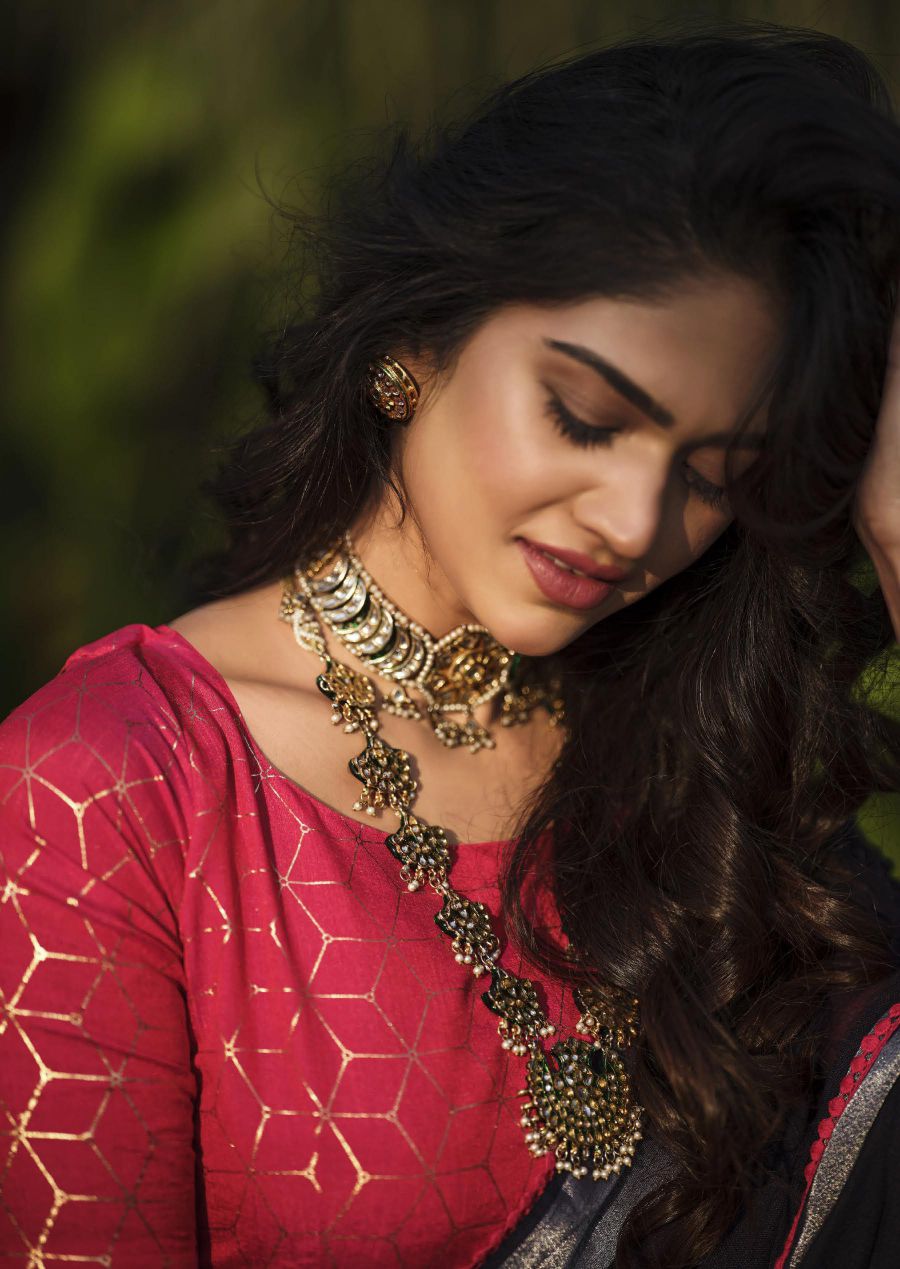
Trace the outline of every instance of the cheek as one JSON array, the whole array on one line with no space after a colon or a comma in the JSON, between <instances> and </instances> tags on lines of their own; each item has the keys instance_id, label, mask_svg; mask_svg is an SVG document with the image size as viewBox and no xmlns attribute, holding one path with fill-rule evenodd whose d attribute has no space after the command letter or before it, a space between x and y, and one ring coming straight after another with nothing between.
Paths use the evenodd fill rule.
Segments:
<instances>
[{"instance_id":1,"label":"cheek","mask_svg":"<svg viewBox=\"0 0 900 1269\"><path fill-rule=\"evenodd\" d=\"M475 391L470 399L460 402L456 424L461 448L462 464L469 477L497 509L530 507L550 467L545 436L533 382L526 376L511 377L505 381L496 375L489 389Z\"/></svg>"},{"instance_id":2,"label":"cheek","mask_svg":"<svg viewBox=\"0 0 900 1269\"><path fill-rule=\"evenodd\" d=\"M517 463L518 449L502 414L483 408L479 411L468 411L458 426L456 439L460 461L459 472L470 492L478 491L492 500L506 490Z\"/></svg>"},{"instance_id":3,"label":"cheek","mask_svg":"<svg viewBox=\"0 0 900 1269\"><path fill-rule=\"evenodd\" d=\"M726 512L701 504L698 499L696 509L688 509L685 516L686 564L700 557L731 523L732 517Z\"/></svg>"},{"instance_id":4,"label":"cheek","mask_svg":"<svg viewBox=\"0 0 900 1269\"><path fill-rule=\"evenodd\" d=\"M661 534L659 550L650 564L649 572L653 578L653 585L659 584L686 568L703 554L732 522L732 517L718 510L699 504L693 506L689 503L683 509L679 524L671 530Z\"/></svg>"},{"instance_id":5,"label":"cheek","mask_svg":"<svg viewBox=\"0 0 900 1269\"><path fill-rule=\"evenodd\" d=\"M418 429L410 432L405 468L408 487L429 519L437 519L437 508L452 505L459 530L465 535L466 521L501 525L515 521L541 499L548 467L533 398L497 382L493 387L446 392L426 416L417 421Z\"/></svg>"}]
</instances>

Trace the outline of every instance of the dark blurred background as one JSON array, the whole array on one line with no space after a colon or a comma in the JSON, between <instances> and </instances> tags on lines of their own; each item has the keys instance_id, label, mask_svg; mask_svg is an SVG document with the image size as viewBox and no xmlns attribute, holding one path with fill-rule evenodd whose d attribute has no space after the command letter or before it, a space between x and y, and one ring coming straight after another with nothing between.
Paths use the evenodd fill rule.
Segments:
<instances>
[{"instance_id":1,"label":"dark blurred background","mask_svg":"<svg viewBox=\"0 0 900 1269\"><path fill-rule=\"evenodd\" d=\"M8 125L2 161L0 332L0 496L4 511L0 554L4 599L0 617L0 717L54 674L73 649L127 622L163 623L198 602L188 581L189 562L218 541L214 512L199 493L220 441L251 424L262 407L248 370L262 331L291 310L294 276L288 232L261 191L291 204L314 205L331 172L367 152L376 129L397 118L418 125L463 111L492 86L553 57L685 15L753 17L812 27L846 38L870 54L897 94L900 71L900 5L894 0L692 4L645 0L118 0L7 0L0 8L0 67ZM900 797L876 799L865 810L864 827L900 860Z\"/></svg>"}]
</instances>

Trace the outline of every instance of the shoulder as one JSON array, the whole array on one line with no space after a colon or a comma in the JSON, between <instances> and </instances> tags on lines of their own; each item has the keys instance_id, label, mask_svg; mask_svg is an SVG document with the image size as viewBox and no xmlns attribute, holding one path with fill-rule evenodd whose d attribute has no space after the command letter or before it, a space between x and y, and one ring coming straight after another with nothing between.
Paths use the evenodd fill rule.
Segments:
<instances>
[{"instance_id":1,"label":"shoulder","mask_svg":"<svg viewBox=\"0 0 900 1269\"><path fill-rule=\"evenodd\" d=\"M74 776L90 770L97 761L114 767L134 752L161 770L175 765L180 741L202 702L223 709L229 704L224 686L181 637L167 628L133 624L114 631L73 651L55 676L14 709L0 725L0 769L8 770L18 755L30 769L54 758L56 765L64 760Z\"/></svg>"},{"instance_id":2,"label":"shoulder","mask_svg":"<svg viewBox=\"0 0 900 1269\"><path fill-rule=\"evenodd\" d=\"M234 709L223 683L181 637L167 627L127 625L73 651L57 675L25 700L0 725L0 811L8 844L14 829L24 834L23 850L29 837L39 842L46 826L57 842L69 841L71 849L84 853L85 834L90 826L95 841L114 836L157 843L187 836L200 750L227 749L227 727L234 727Z\"/></svg>"}]
</instances>

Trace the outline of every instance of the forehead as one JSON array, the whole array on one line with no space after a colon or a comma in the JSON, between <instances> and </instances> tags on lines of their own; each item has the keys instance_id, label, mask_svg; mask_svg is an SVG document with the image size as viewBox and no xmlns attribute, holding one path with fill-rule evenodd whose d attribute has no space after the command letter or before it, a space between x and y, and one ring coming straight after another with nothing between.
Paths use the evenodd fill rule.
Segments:
<instances>
[{"instance_id":1,"label":"forehead","mask_svg":"<svg viewBox=\"0 0 900 1269\"><path fill-rule=\"evenodd\" d=\"M775 352L779 335L777 302L759 284L730 274L683 283L664 299L650 301L625 298L594 297L568 305L520 310L523 332L543 346L546 356L560 359L559 344L588 350L628 378L671 416L673 428L688 435L731 431L752 401ZM590 359L569 356L564 359L573 367L565 370L588 389L614 393L615 385L591 368ZM758 429L765 421L758 417L755 422Z\"/></svg>"}]
</instances>

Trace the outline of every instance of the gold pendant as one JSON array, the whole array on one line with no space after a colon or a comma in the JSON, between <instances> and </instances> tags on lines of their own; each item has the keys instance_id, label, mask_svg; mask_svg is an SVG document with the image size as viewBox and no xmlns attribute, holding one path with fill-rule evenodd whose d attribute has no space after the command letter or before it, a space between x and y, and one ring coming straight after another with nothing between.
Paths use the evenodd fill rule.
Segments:
<instances>
[{"instance_id":1,"label":"gold pendant","mask_svg":"<svg viewBox=\"0 0 900 1269\"><path fill-rule=\"evenodd\" d=\"M459 723L436 711L429 711L429 717L435 736L448 748L463 747L476 754L481 748L495 748L495 741L488 731L470 715L464 723Z\"/></svg>"},{"instance_id":2,"label":"gold pendant","mask_svg":"<svg viewBox=\"0 0 900 1269\"><path fill-rule=\"evenodd\" d=\"M450 938L456 961L471 966L474 975L479 978L485 971L484 960L495 961L500 953L499 942L491 927L489 914L485 904L470 900L449 889L444 897L443 906L434 919L439 929Z\"/></svg>"},{"instance_id":3,"label":"gold pendant","mask_svg":"<svg viewBox=\"0 0 900 1269\"><path fill-rule=\"evenodd\" d=\"M594 1180L605 1179L631 1165L637 1142L641 1139L640 1112L633 1102L628 1077L619 1055L609 1047L575 1038L558 1041L548 1055L534 1045L527 1069L522 1121L530 1151L537 1157L553 1150L557 1168L583 1177L590 1172Z\"/></svg>"},{"instance_id":4,"label":"gold pendant","mask_svg":"<svg viewBox=\"0 0 900 1269\"><path fill-rule=\"evenodd\" d=\"M440 827L422 823L416 817L409 815L399 830L388 837L385 844L391 852L401 863L401 875L410 891L415 891L427 880L435 881L445 875L450 863L449 849L445 833Z\"/></svg>"},{"instance_id":5,"label":"gold pendant","mask_svg":"<svg viewBox=\"0 0 900 1269\"><path fill-rule=\"evenodd\" d=\"M373 815L381 807L398 810L406 806L416 793L416 784L412 777L408 754L404 751L386 744L376 737L372 737L365 749L348 763L350 771L363 785L363 791L354 807Z\"/></svg>"}]
</instances>

